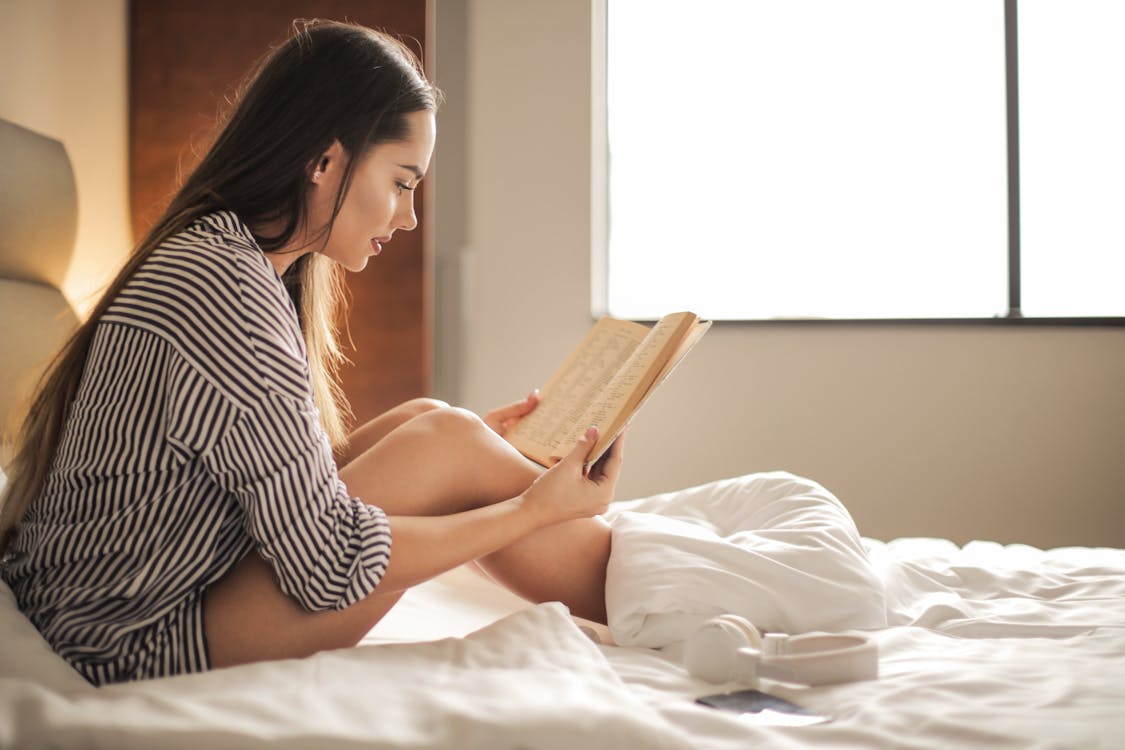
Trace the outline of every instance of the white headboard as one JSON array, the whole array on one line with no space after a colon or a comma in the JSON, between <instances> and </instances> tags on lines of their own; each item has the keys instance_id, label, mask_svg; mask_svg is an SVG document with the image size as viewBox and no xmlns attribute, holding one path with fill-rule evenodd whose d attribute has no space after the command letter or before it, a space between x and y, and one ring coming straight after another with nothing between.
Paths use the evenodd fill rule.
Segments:
<instances>
[{"instance_id":1,"label":"white headboard","mask_svg":"<svg viewBox=\"0 0 1125 750\"><path fill-rule=\"evenodd\" d=\"M63 143L0 118L0 348L0 424L7 439L12 419L23 411L23 402L45 364L75 325L78 319L60 290L72 257L77 227L77 195L73 171ZM6 463L8 445L0 446L0 464Z\"/></svg>"}]
</instances>

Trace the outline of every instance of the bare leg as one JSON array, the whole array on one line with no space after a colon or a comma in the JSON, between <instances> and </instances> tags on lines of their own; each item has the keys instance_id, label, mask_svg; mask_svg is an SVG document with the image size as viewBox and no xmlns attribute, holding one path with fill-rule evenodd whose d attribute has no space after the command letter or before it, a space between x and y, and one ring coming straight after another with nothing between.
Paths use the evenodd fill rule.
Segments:
<instances>
[{"instance_id":1,"label":"bare leg","mask_svg":"<svg viewBox=\"0 0 1125 750\"><path fill-rule=\"evenodd\" d=\"M470 411L434 406L405 419L339 470L352 495L381 507L390 515L446 515L493 503L521 494L543 471L521 455ZM380 595L377 590L358 604L338 612L307 612L280 591L268 565L252 553L209 590L204 605L204 623L213 667L266 659L303 656L324 649L354 645L396 602L399 595ZM604 588L610 541L609 526L595 517L549 526L479 561L491 576L530 601L563 601L576 616L605 623ZM265 639L260 622L271 623Z\"/></svg>"},{"instance_id":2,"label":"bare leg","mask_svg":"<svg viewBox=\"0 0 1125 750\"><path fill-rule=\"evenodd\" d=\"M455 408L426 413L402 426L341 470L341 476L353 494L384 509L389 515L434 515L451 513L511 497L523 491L542 471L472 414ZM546 528L480 560L481 567L494 579L530 601L562 601L579 617L604 623L606 619L604 599L605 572L610 550L610 530L601 518L575 520Z\"/></svg>"},{"instance_id":3,"label":"bare leg","mask_svg":"<svg viewBox=\"0 0 1125 750\"><path fill-rule=\"evenodd\" d=\"M470 564L474 570L533 601L561 600L573 603L593 621L605 622L604 596L598 595L589 602L578 605L591 591L604 592L605 565L608 560L610 538L608 532L593 533L586 527L593 523L606 526L600 519L589 519L548 528L519 543ZM406 422L429 411L450 407L447 403L435 399L419 398L406 402L369 421L354 432L350 438L347 452L341 456L340 465L345 466ZM544 550L570 549L570 560L543 554ZM409 515L428 515L434 513L433 509L412 506ZM540 469L528 463L532 471L521 481L530 484ZM398 509L391 514L408 514L404 509ZM584 571L575 571L581 567L589 567ZM592 587L588 584L592 581L598 582Z\"/></svg>"},{"instance_id":4,"label":"bare leg","mask_svg":"<svg viewBox=\"0 0 1125 750\"><path fill-rule=\"evenodd\" d=\"M481 506L518 495L538 477L542 470L519 453L471 412L458 408L448 407L427 411L405 422L342 468L339 473L352 495L382 508L390 515L443 515Z\"/></svg>"},{"instance_id":5,"label":"bare leg","mask_svg":"<svg viewBox=\"0 0 1125 750\"><path fill-rule=\"evenodd\" d=\"M212 667L221 667L272 659L299 658L324 650L354 646L397 602L402 594L380 595L375 592L345 610L313 612L306 610L295 600L282 592L268 563L252 551L223 578L207 590L204 605L204 627Z\"/></svg>"},{"instance_id":6,"label":"bare leg","mask_svg":"<svg viewBox=\"0 0 1125 750\"><path fill-rule=\"evenodd\" d=\"M526 599L533 602L560 601L566 604L574 615L602 624L607 624L605 597L606 572L611 548L610 527L602 518L594 517L555 525L541 530L480 560L481 567L495 580Z\"/></svg>"},{"instance_id":7,"label":"bare leg","mask_svg":"<svg viewBox=\"0 0 1125 750\"><path fill-rule=\"evenodd\" d=\"M413 418L429 411L450 407L447 403L436 399L424 398L417 398L402 403L365 423L349 435L348 445L337 457L338 466L343 467L381 440L393 430Z\"/></svg>"}]
</instances>

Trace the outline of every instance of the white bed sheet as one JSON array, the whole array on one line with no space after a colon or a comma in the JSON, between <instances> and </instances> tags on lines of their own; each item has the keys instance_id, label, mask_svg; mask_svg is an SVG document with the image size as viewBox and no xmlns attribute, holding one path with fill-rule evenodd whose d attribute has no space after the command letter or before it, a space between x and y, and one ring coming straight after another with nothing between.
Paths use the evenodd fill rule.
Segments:
<instances>
[{"instance_id":1,"label":"white bed sheet","mask_svg":"<svg viewBox=\"0 0 1125 750\"><path fill-rule=\"evenodd\" d=\"M593 642L580 632L561 604L548 603L522 608L470 634L422 642L370 644L318 654L306 659L269 662L199 674L101 687L40 681L33 675L19 675L7 653L0 663L0 748L196 749L247 748L472 748L613 749L634 746L679 750L686 747L655 710L625 685ZM4 622L6 645L12 645L12 636L30 643L28 633L10 620ZM451 622L457 606L437 612L427 607L414 615Z\"/></svg>"},{"instance_id":2,"label":"white bed sheet","mask_svg":"<svg viewBox=\"0 0 1125 750\"><path fill-rule=\"evenodd\" d=\"M739 685L710 685L691 678L678 662L675 646L666 650L593 644L558 604L531 606L466 569L457 569L409 592L360 647L291 660L99 689L89 687L52 653L14 606L9 590L0 585L0 748L302 747L594 748L952 748L1125 748L1125 550L1076 548L1047 550L977 541L963 547L938 539L902 539L886 542L866 539L862 542L885 593L887 626L864 631L880 643L879 680L813 688L767 682L762 688L833 718L827 725L770 728L694 703L694 698Z\"/></svg>"}]
</instances>

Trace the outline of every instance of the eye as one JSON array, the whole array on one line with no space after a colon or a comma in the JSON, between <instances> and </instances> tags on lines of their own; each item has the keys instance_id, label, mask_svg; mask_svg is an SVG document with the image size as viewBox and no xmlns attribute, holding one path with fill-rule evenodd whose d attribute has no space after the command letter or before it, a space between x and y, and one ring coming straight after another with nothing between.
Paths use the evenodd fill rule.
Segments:
<instances>
[{"instance_id":1,"label":"eye","mask_svg":"<svg viewBox=\"0 0 1125 750\"><path fill-rule=\"evenodd\" d=\"M415 189L402 182L395 182L396 186L398 189L398 193L401 194L404 190L411 191Z\"/></svg>"}]
</instances>

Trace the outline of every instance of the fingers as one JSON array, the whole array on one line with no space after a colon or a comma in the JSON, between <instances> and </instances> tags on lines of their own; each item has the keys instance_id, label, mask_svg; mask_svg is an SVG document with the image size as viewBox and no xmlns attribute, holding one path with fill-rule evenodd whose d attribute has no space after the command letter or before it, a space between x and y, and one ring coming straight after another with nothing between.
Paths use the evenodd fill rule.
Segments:
<instances>
[{"instance_id":1,"label":"fingers","mask_svg":"<svg viewBox=\"0 0 1125 750\"><path fill-rule=\"evenodd\" d=\"M507 405L488 412L483 420L495 431L503 435L514 420L518 420L533 411L539 402L539 392L537 388L529 394L524 400Z\"/></svg>"},{"instance_id":2,"label":"fingers","mask_svg":"<svg viewBox=\"0 0 1125 750\"><path fill-rule=\"evenodd\" d=\"M537 396L529 395L525 400L513 403L495 410L490 413L502 421L524 416L532 411L538 402Z\"/></svg>"},{"instance_id":3,"label":"fingers","mask_svg":"<svg viewBox=\"0 0 1125 750\"><path fill-rule=\"evenodd\" d=\"M589 427L581 438L578 439L568 454L562 460L576 465L583 468L590 451L597 441L598 435L598 430L594 427Z\"/></svg>"},{"instance_id":4,"label":"fingers","mask_svg":"<svg viewBox=\"0 0 1125 750\"><path fill-rule=\"evenodd\" d=\"M590 426L565 454L555 460L550 469L539 477L529 490L532 498L557 516L554 522L595 515L604 512L613 498L619 469L621 452L620 445L614 448L592 466L587 463L591 451L598 441L599 429ZM540 498L551 498L545 501Z\"/></svg>"},{"instance_id":5,"label":"fingers","mask_svg":"<svg viewBox=\"0 0 1125 750\"><path fill-rule=\"evenodd\" d=\"M624 431L612 443L607 450L590 470L590 477L596 480L608 480L615 483L621 471L623 459Z\"/></svg>"}]
</instances>

